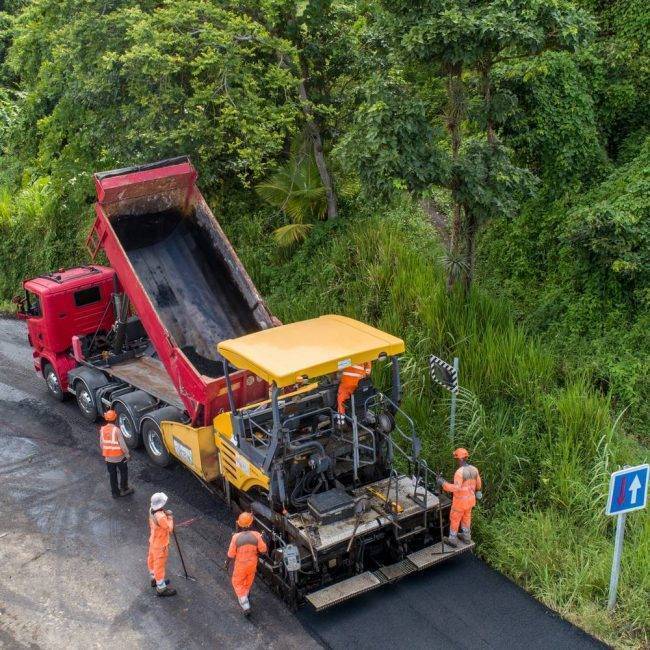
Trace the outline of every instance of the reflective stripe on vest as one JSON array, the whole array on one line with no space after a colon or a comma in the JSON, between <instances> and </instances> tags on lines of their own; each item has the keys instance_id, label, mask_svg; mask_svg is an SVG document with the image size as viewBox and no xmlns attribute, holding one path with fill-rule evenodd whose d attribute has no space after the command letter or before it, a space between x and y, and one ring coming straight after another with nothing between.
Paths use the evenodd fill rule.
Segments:
<instances>
[{"instance_id":1,"label":"reflective stripe on vest","mask_svg":"<svg viewBox=\"0 0 650 650\"><path fill-rule=\"evenodd\" d=\"M117 426L110 424L106 424L100 428L100 443L103 456L107 458L110 457L117 457L125 455L119 442L119 437L120 431Z\"/></svg>"},{"instance_id":2,"label":"reflective stripe on vest","mask_svg":"<svg viewBox=\"0 0 650 650\"><path fill-rule=\"evenodd\" d=\"M254 531L242 531L234 535L235 557L236 564L251 564L257 566L258 549L260 542L260 534Z\"/></svg>"},{"instance_id":3,"label":"reflective stripe on vest","mask_svg":"<svg viewBox=\"0 0 650 650\"><path fill-rule=\"evenodd\" d=\"M369 374L369 370L365 365L352 365L348 367L343 371L342 375L345 376L362 378Z\"/></svg>"},{"instance_id":4,"label":"reflective stripe on vest","mask_svg":"<svg viewBox=\"0 0 650 650\"><path fill-rule=\"evenodd\" d=\"M162 511L158 510L153 513L150 509L149 514L150 533L149 542L152 548L162 549L167 547L169 543L170 530L166 527L163 527L160 522L163 518L167 519L167 515Z\"/></svg>"}]
</instances>

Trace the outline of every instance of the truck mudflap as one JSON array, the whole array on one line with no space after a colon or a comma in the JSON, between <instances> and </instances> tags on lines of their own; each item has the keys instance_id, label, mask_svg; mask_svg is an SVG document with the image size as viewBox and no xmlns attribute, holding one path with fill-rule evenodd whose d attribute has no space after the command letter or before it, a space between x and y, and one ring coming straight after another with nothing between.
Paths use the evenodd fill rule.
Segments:
<instances>
[{"instance_id":1,"label":"truck mudflap","mask_svg":"<svg viewBox=\"0 0 650 650\"><path fill-rule=\"evenodd\" d=\"M321 611L345 601L378 588L388 583L394 582L412 573L424 570L458 555L471 551L476 546L473 542L466 544L459 540L458 546L454 548L445 543L444 548L440 542L411 553L404 559L394 564L385 566L373 571L367 571L314 592L306 596L306 600L313 606L316 611Z\"/></svg>"}]
</instances>

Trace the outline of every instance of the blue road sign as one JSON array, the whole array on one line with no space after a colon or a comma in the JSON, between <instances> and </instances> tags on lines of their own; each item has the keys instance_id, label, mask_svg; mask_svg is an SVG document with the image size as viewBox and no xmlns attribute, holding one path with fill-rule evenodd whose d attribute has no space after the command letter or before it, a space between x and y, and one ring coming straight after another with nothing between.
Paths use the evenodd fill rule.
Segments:
<instances>
[{"instance_id":1,"label":"blue road sign","mask_svg":"<svg viewBox=\"0 0 650 650\"><path fill-rule=\"evenodd\" d=\"M607 515L617 515L645 508L647 503L648 481L650 470L650 465L645 464L639 466L626 468L612 473L610 481L610 486L606 512Z\"/></svg>"}]
</instances>

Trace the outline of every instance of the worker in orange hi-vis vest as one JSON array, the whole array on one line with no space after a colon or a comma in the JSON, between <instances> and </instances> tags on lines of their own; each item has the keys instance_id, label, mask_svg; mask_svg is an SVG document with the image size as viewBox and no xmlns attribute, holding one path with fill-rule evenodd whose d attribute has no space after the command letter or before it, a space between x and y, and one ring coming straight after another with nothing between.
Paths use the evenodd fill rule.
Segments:
<instances>
[{"instance_id":1,"label":"worker in orange hi-vis vest","mask_svg":"<svg viewBox=\"0 0 650 650\"><path fill-rule=\"evenodd\" d=\"M156 595L163 597L172 596L177 593L175 589L169 586L169 580L165 578L166 567L169 551L169 539L174 527L172 511L163 509L169 499L164 492L152 494L149 515L149 521L150 531L147 563L151 578L151 586L156 588Z\"/></svg>"},{"instance_id":2,"label":"worker in orange hi-vis vest","mask_svg":"<svg viewBox=\"0 0 650 650\"><path fill-rule=\"evenodd\" d=\"M371 362L363 362L365 363L355 364L348 366L342 371L337 396L338 423L341 424L345 421L345 404L350 397L356 390L361 380L370 375L371 371Z\"/></svg>"},{"instance_id":3,"label":"worker in orange hi-vis vest","mask_svg":"<svg viewBox=\"0 0 650 650\"><path fill-rule=\"evenodd\" d=\"M250 591L256 574L258 559L258 553L267 553L267 545L259 532L250 530L254 520L251 512L242 512L237 519L237 525L240 530L233 535L227 554L228 560L234 560L234 566L231 581L239 603L245 615L249 615L251 608L249 598Z\"/></svg>"},{"instance_id":4,"label":"worker in orange hi-vis vest","mask_svg":"<svg viewBox=\"0 0 650 650\"><path fill-rule=\"evenodd\" d=\"M134 492L133 488L129 487L128 480L128 469L127 462L130 458L130 453L120 429L115 424L117 416L115 411L111 409L104 413L105 424L100 429L100 446L109 475L112 497L116 498L126 496ZM120 477L118 488L118 470Z\"/></svg>"},{"instance_id":5,"label":"worker in orange hi-vis vest","mask_svg":"<svg viewBox=\"0 0 650 650\"><path fill-rule=\"evenodd\" d=\"M444 491L452 493L452 504L450 514L450 529L449 536L445 538L444 542L456 548L459 539L467 543L471 543L471 513L476 501L482 499L482 481L477 468L468 463L469 453L465 448L457 448L453 454L458 463L458 468L455 473L453 483L448 483L441 476L437 480L438 484Z\"/></svg>"}]
</instances>

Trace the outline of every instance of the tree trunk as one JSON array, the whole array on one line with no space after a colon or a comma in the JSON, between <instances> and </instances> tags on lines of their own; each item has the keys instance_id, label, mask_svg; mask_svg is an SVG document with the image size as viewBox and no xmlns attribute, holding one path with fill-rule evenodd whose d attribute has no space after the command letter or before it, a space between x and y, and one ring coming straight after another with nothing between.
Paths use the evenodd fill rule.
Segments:
<instances>
[{"instance_id":1,"label":"tree trunk","mask_svg":"<svg viewBox=\"0 0 650 650\"><path fill-rule=\"evenodd\" d=\"M462 71L459 67L450 71L447 78L447 86L448 102L446 120L447 129L450 135L451 142L452 162L454 166L458 163L461 143L461 124L464 113L464 103L462 83L460 76ZM460 203L454 199L453 204L452 221L450 232L450 248L452 260L452 267L448 270L447 281L447 289L451 290L455 282L455 273L453 267L460 258L462 226L462 209ZM451 181L451 191L456 191L460 186L460 179L454 171Z\"/></svg>"},{"instance_id":2,"label":"tree trunk","mask_svg":"<svg viewBox=\"0 0 650 650\"><path fill-rule=\"evenodd\" d=\"M493 117L491 107L491 85L490 76L492 64L493 63L489 62L481 67L481 84L483 93L483 97L487 113L486 118L486 137L487 141L492 147L496 146L497 141Z\"/></svg>"},{"instance_id":3,"label":"tree trunk","mask_svg":"<svg viewBox=\"0 0 650 650\"><path fill-rule=\"evenodd\" d=\"M474 279L476 256L476 240L478 232L478 221L475 215L465 208L466 219L465 244L466 259L467 265L463 279L463 285L466 292L470 290ZM486 139L489 145L494 149L498 143L491 107L491 88L490 73L493 62L489 61L480 67L481 86L486 114Z\"/></svg>"},{"instance_id":4,"label":"tree trunk","mask_svg":"<svg viewBox=\"0 0 650 650\"><path fill-rule=\"evenodd\" d=\"M476 217L465 208L466 221L465 219L466 228L465 236L466 238L466 245L467 267L463 279L464 292L468 293L471 288L474 278L476 254L476 240L478 229L478 223Z\"/></svg>"},{"instance_id":5,"label":"tree trunk","mask_svg":"<svg viewBox=\"0 0 650 650\"><path fill-rule=\"evenodd\" d=\"M304 78L299 82L299 94L303 111L306 119L306 123L309 136L312 142L315 160L321 180L325 189L327 205L327 219L335 219L338 215L337 199L332 180L328 170L324 155L321 135L318 127L316 123L312 108L308 98Z\"/></svg>"}]
</instances>

